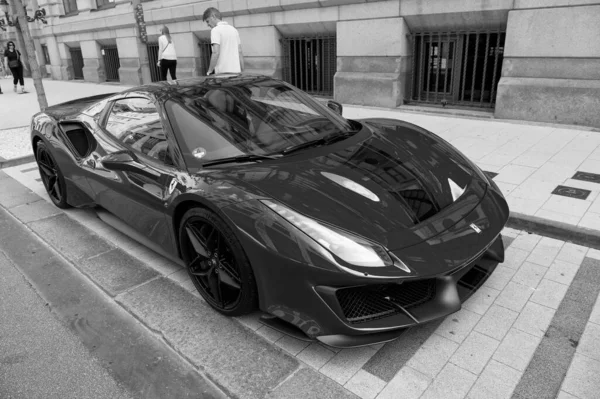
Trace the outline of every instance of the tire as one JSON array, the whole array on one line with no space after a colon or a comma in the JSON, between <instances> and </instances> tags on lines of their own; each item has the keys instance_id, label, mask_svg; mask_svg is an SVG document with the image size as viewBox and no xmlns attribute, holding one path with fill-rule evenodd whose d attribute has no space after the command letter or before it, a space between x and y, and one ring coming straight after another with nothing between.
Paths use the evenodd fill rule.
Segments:
<instances>
[{"instance_id":1,"label":"tire","mask_svg":"<svg viewBox=\"0 0 600 399\"><path fill-rule=\"evenodd\" d=\"M199 207L188 210L184 215L179 227L179 243L181 253L191 279L201 296L217 311L228 316L239 316L250 313L257 308L258 300L257 288L253 271L241 244L228 224L212 211Z\"/></svg>"},{"instance_id":2,"label":"tire","mask_svg":"<svg viewBox=\"0 0 600 399\"><path fill-rule=\"evenodd\" d=\"M36 160L45 189L54 205L62 209L71 208L67 201L67 191L64 177L58 166L56 161L46 144L41 141L37 143L36 152Z\"/></svg>"}]
</instances>

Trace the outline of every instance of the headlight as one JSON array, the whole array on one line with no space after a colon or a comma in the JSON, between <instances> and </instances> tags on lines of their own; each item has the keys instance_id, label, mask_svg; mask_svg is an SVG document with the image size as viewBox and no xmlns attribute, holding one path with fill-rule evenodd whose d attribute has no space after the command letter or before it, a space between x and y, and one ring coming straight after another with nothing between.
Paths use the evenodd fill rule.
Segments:
<instances>
[{"instance_id":1,"label":"headlight","mask_svg":"<svg viewBox=\"0 0 600 399\"><path fill-rule=\"evenodd\" d=\"M394 263L387 252L383 247L330 226L325 225L302 215L276 202L268 200L260 200L266 205L286 220L321 246L345 262L352 265L364 267L383 267L392 266Z\"/></svg>"}]
</instances>

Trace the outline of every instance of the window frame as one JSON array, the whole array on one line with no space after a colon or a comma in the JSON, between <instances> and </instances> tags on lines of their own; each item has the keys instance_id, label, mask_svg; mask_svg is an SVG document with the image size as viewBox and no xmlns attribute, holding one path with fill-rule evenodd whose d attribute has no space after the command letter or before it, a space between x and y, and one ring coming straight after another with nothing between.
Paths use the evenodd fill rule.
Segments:
<instances>
[{"instance_id":1,"label":"window frame","mask_svg":"<svg viewBox=\"0 0 600 399\"><path fill-rule=\"evenodd\" d=\"M106 107L100 115L100 119L98 124L111 141L115 142L118 146L122 147L136 155L139 158L166 167L178 167L178 160L173 149L174 142L171 138L171 130L167 128L160 105L156 99L152 95L138 92L134 92L112 99L107 103ZM110 131L106 127L114 105L119 101L133 99L136 98L142 98L154 104L156 108L167 145L167 149L173 164L168 164L161 160L145 154L141 151L134 148L129 144L118 138Z\"/></svg>"},{"instance_id":2,"label":"window frame","mask_svg":"<svg viewBox=\"0 0 600 399\"><path fill-rule=\"evenodd\" d=\"M76 14L79 12L76 0L62 0L62 2L65 13L64 15L67 16Z\"/></svg>"},{"instance_id":3,"label":"window frame","mask_svg":"<svg viewBox=\"0 0 600 399\"><path fill-rule=\"evenodd\" d=\"M50 57L48 48L47 44L43 43L45 44L41 44L42 53L44 61L44 65L51 65Z\"/></svg>"}]
</instances>

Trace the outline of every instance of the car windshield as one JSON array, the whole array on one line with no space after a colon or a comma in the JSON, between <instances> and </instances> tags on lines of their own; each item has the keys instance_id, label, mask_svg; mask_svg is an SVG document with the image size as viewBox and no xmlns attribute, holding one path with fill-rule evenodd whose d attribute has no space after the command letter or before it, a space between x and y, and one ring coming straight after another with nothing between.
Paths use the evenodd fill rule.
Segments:
<instances>
[{"instance_id":1,"label":"car windshield","mask_svg":"<svg viewBox=\"0 0 600 399\"><path fill-rule=\"evenodd\" d=\"M211 80L199 86L179 90L179 95L166 102L166 109L171 123L177 131L184 156L194 164L199 164L220 159L248 155L266 155L281 154L294 147L304 148L308 142L318 142L325 138L348 134L356 130L356 123L347 120L305 93L282 82L269 79L256 79L240 78L218 84L217 78L211 85Z\"/></svg>"}]
</instances>

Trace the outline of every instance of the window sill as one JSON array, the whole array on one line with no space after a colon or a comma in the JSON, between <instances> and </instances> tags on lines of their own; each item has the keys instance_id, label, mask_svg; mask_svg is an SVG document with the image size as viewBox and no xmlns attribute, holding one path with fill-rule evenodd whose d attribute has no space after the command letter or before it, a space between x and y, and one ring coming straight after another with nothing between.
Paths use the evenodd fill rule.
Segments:
<instances>
[{"instance_id":1,"label":"window sill","mask_svg":"<svg viewBox=\"0 0 600 399\"><path fill-rule=\"evenodd\" d=\"M109 9L115 8L116 6L116 4L114 3L108 3L110 4L101 5L103 6L99 6L95 9L92 9L91 12L95 12L104 10Z\"/></svg>"},{"instance_id":2,"label":"window sill","mask_svg":"<svg viewBox=\"0 0 600 399\"><path fill-rule=\"evenodd\" d=\"M77 10L75 11L73 11L60 16L58 17L61 18L65 18L73 16L79 15L79 11Z\"/></svg>"}]
</instances>

